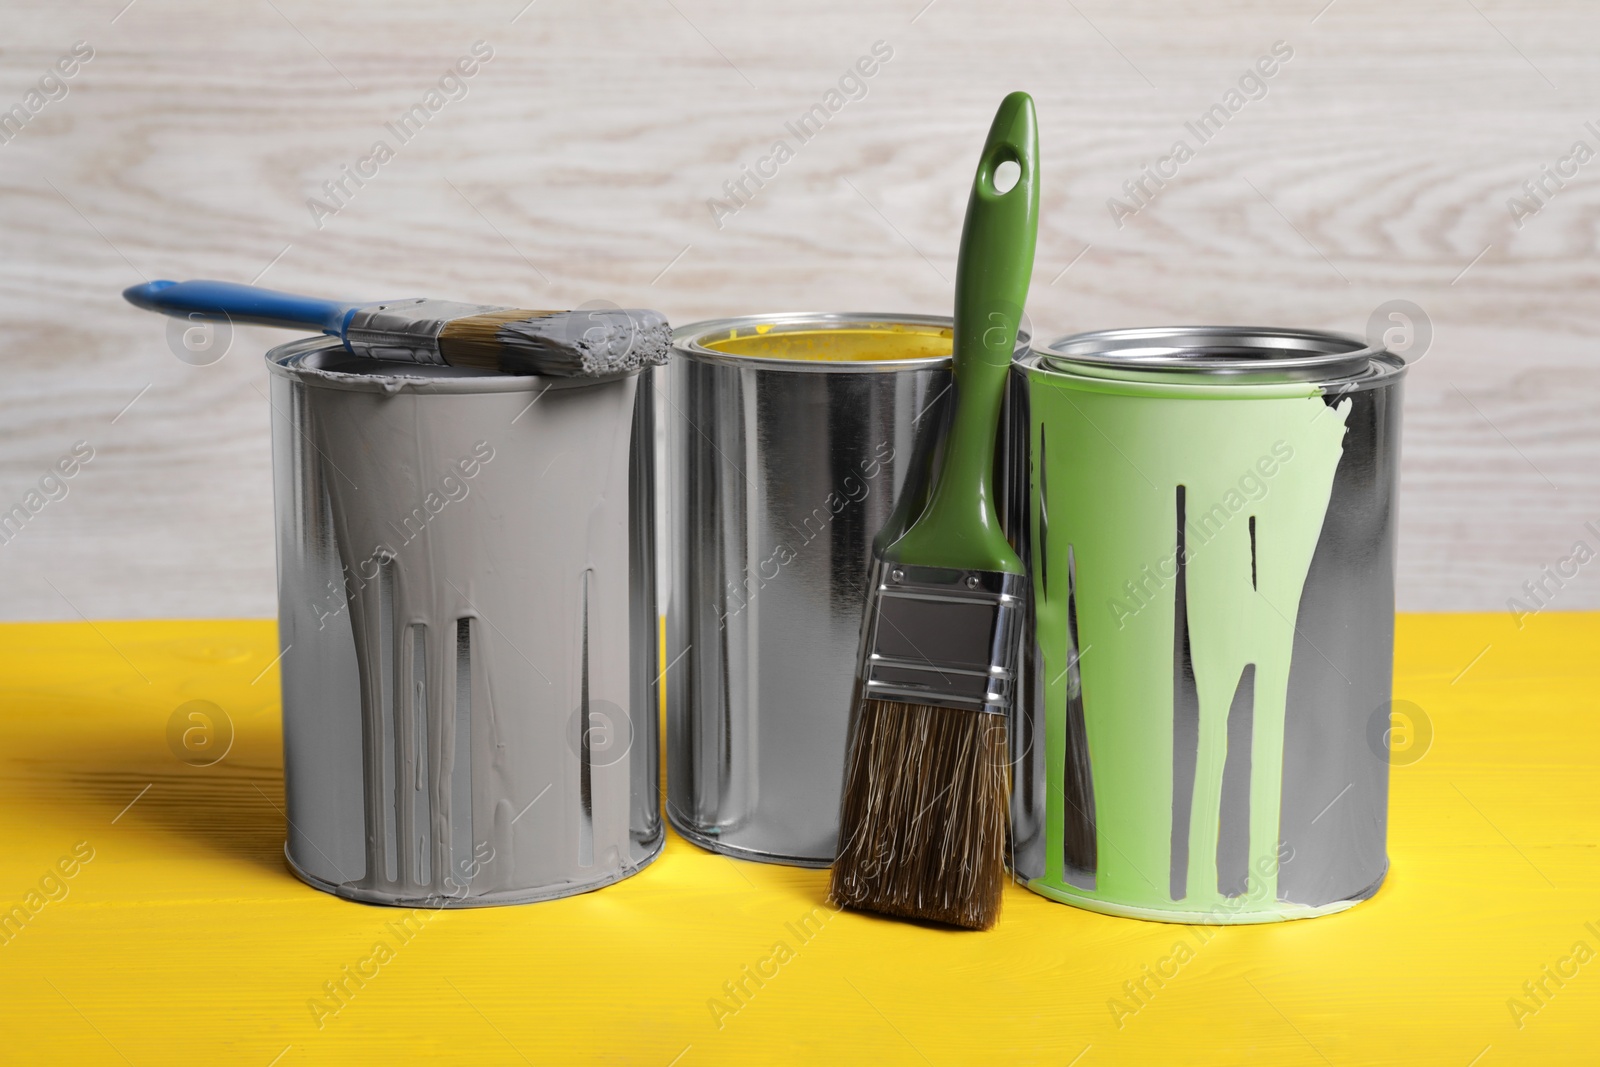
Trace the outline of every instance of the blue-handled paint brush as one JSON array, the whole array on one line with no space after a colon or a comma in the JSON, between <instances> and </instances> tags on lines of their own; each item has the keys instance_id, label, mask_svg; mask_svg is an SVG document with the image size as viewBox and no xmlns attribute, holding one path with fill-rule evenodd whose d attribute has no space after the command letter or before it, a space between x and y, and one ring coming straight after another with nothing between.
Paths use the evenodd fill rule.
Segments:
<instances>
[{"instance_id":1,"label":"blue-handled paint brush","mask_svg":"<svg viewBox=\"0 0 1600 1067\"><path fill-rule=\"evenodd\" d=\"M338 337L352 354L375 359L566 377L599 377L666 363L672 329L659 311L606 308L598 310L538 311L420 298L351 304L219 281L200 280L181 282L158 280L124 289L123 296L135 306L177 317L312 330Z\"/></svg>"}]
</instances>

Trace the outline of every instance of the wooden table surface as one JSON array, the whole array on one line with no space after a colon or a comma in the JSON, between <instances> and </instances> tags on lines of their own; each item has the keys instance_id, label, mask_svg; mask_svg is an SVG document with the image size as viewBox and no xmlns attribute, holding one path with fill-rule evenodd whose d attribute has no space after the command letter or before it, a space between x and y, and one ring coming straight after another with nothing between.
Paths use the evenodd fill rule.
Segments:
<instances>
[{"instance_id":1,"label":"wooden table surface","mask_svg":"<svg viewBox=\"0 0 1600 1067\"><path fill-rule=\"evenodd\" d=\"M95 54L0 152L0 511L18 501L77 440L97 450L79 479L0 549L0 619L263 616L275 611L264 350L284 334L241 327L220 362L196 367L175 359L162 322L120 302L119 290L147 278L214 277L355 298L426 295L549 308L599 299L660 308L677 324L728 314L800 309L946 313L971 169L995 104L1013 88L1036 95L1041 123L1043 214L1029 315L1041 336L1118 326L1243 322L1361 331L1390 300L1416 303L1431 321L1432 346L1409 380L1401 509L1400 605L1411 610L1500 610L1600 524L1599 162L1561 164L1579 139L1598 150L1600 7L1587 0L1206 0L1032 0L1001 5L950 0L818 0L780 5L711 0L376 0L216 3L205 0L55 0L7 6L0 44L0 112L20 103L80 40ZM1185 126L1225 98L1277 41L1293 54L1203 145ZM480 40L494 55L403 144L390 130ZM821 102L879 41L893 55L803 144L787 127ZM1196 154L1136 215L1114 219L1107 205L1183 138ZM795 154L732 215L708 208L782 139ZM395 154L327 216L309 207L382 139ZM1600 609L1600 567L1563 580L1554 607ZM1534 180L1547 182L1536 213L1515 218L1507 203Z\"/></svg>"},{"instance_id":2,"label":"wooden table surface","mask_svg":"<svg viewBox=\"0 0 1600 1067\"><path fill-rule=\"evenodd\" d=\"M634 878L599 892L544 904L460 912L412 912L347 903L300 884L284 867L275 629L268 621L37 624L0 626L0 1020L0 1059L14 1063L397 1064L419 1062L679 1065L771 1063L1392 1065L1594 1064L1600 1030L1600 856L1593 833L1600 816L1600 614L1544 614L1519 631L1502 614L1401 616L1395 697L1411 702L1420 746L1392 773L1391 876L1375 898L1337 916L1268 926L1201 929L1092 915L1009 886L999 926L987 935L939 930L828 910L823 872L731 861L671 838L662 857ZM176 708L194 699L220 706L234 737L224 759L204 768L177 759L167 737Z\"/></svg>"}]
</instances>

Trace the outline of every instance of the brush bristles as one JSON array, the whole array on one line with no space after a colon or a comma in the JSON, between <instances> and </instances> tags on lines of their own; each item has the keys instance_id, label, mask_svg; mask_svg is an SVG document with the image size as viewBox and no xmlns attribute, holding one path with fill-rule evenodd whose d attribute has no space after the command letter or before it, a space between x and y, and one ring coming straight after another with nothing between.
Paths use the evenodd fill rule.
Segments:
<instances>
[{"instance_id":1,"label":"brush bristles","mask_svg":"<svg viewBox=\"0 0 1600 1067\"><path fill-rule=\"evenodd\" d=\"M665 363L670 349L671 329L664 317L655 311L611 309L560 311L536 311L504 309L474 315L446 322L439 335L439 350L447 364L520 373L573 377L598 377Z\"/></svg>"},{"instance_id":2,"label":"brush bristles","mask_svg":"<svg viewBox=\"0 0 1600 1067\"><path fill-rule=\"evenodd\" d=\"M500 337L501 328L511 323L539 317L546 318L562 314L558 311L532 311L517 309L503 309L451 320L444 325L439 336L440 353L450 365L488 370L499 370L507 353Z\"/></svg>"},{"instance_id":3,"label":"brush bristles","mask_svg":"<svg viewBox=\"0 0 1600 1067\"><path fill-rule=\"evenodd\" d=\"M1003 885L1009 797L1007 730L1005 716L945 707L867 700L861 706L846 764L838 854L832 869L831 899L840 906L982 930L992 927L998 916Z\"/></svg>"}]
</instances>

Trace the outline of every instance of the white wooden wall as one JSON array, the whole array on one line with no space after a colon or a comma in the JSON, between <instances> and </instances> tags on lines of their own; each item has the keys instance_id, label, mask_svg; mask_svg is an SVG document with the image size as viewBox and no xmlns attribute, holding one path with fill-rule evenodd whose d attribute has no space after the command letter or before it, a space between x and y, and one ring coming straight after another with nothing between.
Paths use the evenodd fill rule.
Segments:
<instances>
[{"instance_id":1,"label":"white wooden wall","mask_svg":"<svg viewBox=\"0 0 1600 1067\"><path fill-rule=\"evenodd\" d=\"M1586 163L1518 226L1506 203L1581 140L1600 151L1600 8L1580 0L1416 0L975 2L971 0L835 0L780 5L691 0L312 3L308 0L59 0L7 6L0 20L0 111L19 103L80 40L94 52L0 151L0 509L20 501L77 441L95 455L0 551L0 618L266 616L275 612L267 406L261 354L280 334L239 328L225 359L192 367L169 351L163 321L124 305L118 291L145 278L215 277L356 298L423 294L549 308L597 299L662 308L675 323L755 310L850 309L939 312L946 309L971 167L998 98L1019 87L1036 95L1042 120L1044 214L1029 317L1040 335L1144 324L1234 321L1363 330L1374 308L1400 298L1424 308L1435 339L1410 378L1405 445L1400 600L1406 610L1496 610L1582 540L1599 549L1600 457L1599 159ZM1149 204L1116 226L1106 203L1187 130L1280 40L1293 54ZM881 40L893 54L805 145L785 130ZM494 53L406 144L385 131L479 41ZM716 220L706 202L785 137L797 151L743 209ZM384 138L396 152L336 215L315 220L306 202ZM1600 563L1589 564L1553 596L1552 609L1600 608Z\"/></svg>"}]
</instances>

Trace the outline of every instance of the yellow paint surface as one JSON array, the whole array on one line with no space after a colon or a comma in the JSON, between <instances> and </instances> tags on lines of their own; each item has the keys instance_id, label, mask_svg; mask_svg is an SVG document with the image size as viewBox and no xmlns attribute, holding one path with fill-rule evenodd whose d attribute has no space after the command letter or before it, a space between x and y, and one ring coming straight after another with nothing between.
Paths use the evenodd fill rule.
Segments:
<instances>
[{"instance_id":1,"label":"yellow paint surface","mask_svg":"<svg viewBox=\"0 0 1600 1067\"><path fill-rule=\"evenodd\" d=\"M404 912L343 902L302 885L284 869L275 633L270 622L45 624L0 626L4 697L0 705L0 909L24 906L25 924L5 926L0 961L5 1062L175 1064L644 1064L1117 1064L1593 1064L1600 1055L1600 958L1574 959L1575 944L1600 953L1600 615L1544 614L1518 632L1508 615L1401 617L1396 698L1417 704L1432 727L1431 748L1392 776L1391 878L1375 899L1339 915L1295 923L1205 930L1092 915L1010 886L998 927L989 934L944 931L821 909L826 873L736 862L671 839L663 857L635 878L597 893L551 903L414 917L408 941L392 932ZM209 768L185 765L168 746L168 719L193 699L220 705L237 735L225 758ZM318 1020L309 1004L350 969L370 974L337 1011ZM1522 987L1531 980L1548 990L1535 1002ZM1511 997L1533 1009L1514 1022ZM73 877L50 879L64 857ZM74 867L74 846L94 856Z\"/></svg>"},{"instance_id":2,"label":"yellow paint surface","mask_svg":"<svg viewBox=\"0 0 1600 1067\"><path fill-rule=\"evenodd\" d=\"M758 326L746 330L730 329L727 336L702 341L705 348L732 355L769 359L834 362L873 362L948 357L952 351L952 331L948 328L885 323L881 326L817 330L775 330L770 326Z\"/></svg>"}]
</instances>

